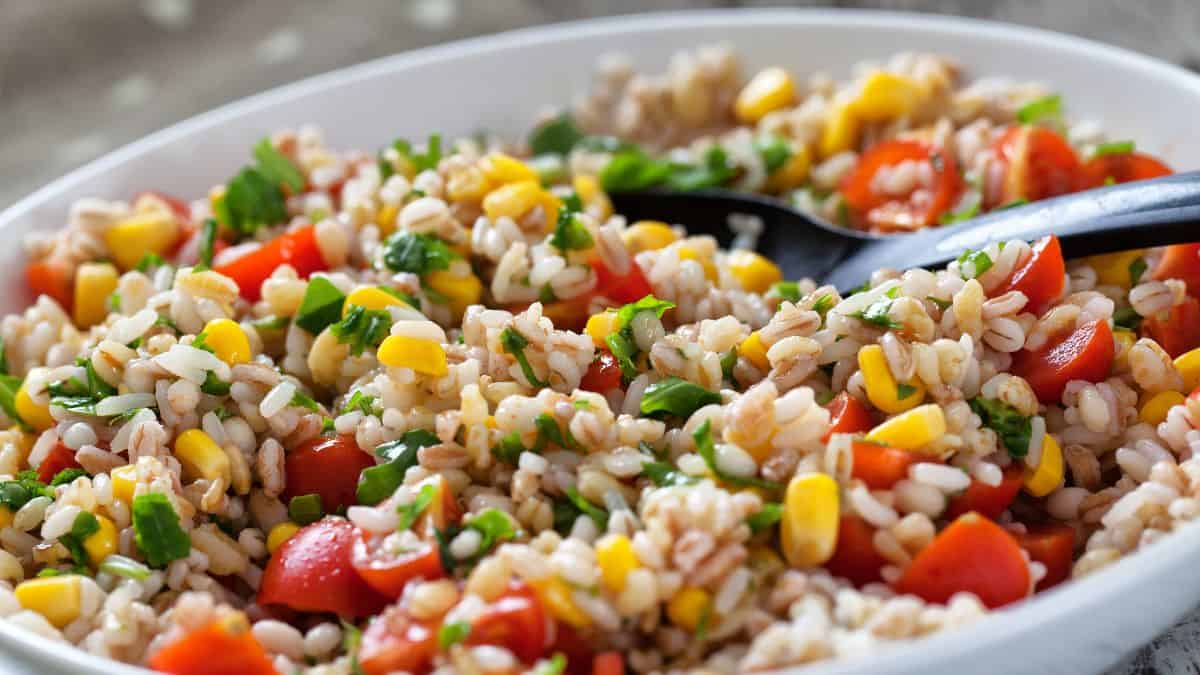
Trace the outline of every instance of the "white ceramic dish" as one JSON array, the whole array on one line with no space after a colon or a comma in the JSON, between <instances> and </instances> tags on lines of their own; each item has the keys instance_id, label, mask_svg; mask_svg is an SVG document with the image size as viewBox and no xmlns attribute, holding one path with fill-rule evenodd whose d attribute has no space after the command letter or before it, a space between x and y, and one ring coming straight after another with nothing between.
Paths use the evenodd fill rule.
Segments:
<instances>
[{"instance_id":1,"label":"white ceramic dish","mask_svg":"<svg viewBox=\"0 0 1200 675\"><path fill-rule=\"evenodd\" d=\"M16 311L25 304L18 239L33 229L60 227L71 201L84 196L130 196L138 189L155 188L182 195L200 195L248 161L250 144L271 130L313 122L322 126L334 147L380 148L396 136L421 137L435 130L453 136L484 128L512 135L523 133L538 110L548 102L566 102L586 86L596 57L613 49L629 53L637 63L659 69L677 49L725 40L737 47L747 69L779 63L802 73L820 69L845 77L852 63L905 50L927 50L955 56L972 76L999 75L1043 81L1062 93L1072 116L1100 120L1113 138L1136 138L1140 147L1164 156L1176 168L1200 167L1200 135L1194 134L1194 111L1200 108L1200 77L1134 53L1055 33L969 20L900 14L835 11L764 10L703 12L615 18L526 30L403 54L306 80L210 112L145 138L61 178L0 214L0 231L9 243L0 254L0 282L6 290L0 310ZM874 673L1097 673L1166 628L1200 601L1200 575L1194 574L1194 561L1200 558L1200 533L1191 527L1108 570L999 613L976 625L858 660L818 665L820 672L848 675ZM44 640L0 622L0 673L145 673Z\"/></svg>"}]
</instances>

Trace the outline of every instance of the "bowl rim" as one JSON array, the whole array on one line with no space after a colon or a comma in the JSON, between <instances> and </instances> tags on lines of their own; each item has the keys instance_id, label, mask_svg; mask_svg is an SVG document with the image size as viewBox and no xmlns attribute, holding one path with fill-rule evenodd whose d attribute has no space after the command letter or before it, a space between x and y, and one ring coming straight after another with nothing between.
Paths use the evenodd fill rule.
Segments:
<instances>
[{"instance_id":1,"label":"bowl rim","mask_svg":"<svg viewBox=\"0 0 1200 675\"><path fill-rule=\"evenodd\" d=\"M502 51L535 43L546 44L609 34L736 25L745 26L785 23L799 27L878 28L896 27L934 34L965 33L1010 43L1034 43L1054 51L1073 52L1101 62L1119 61L1126 70L1138 70L1168 81L1174 88L1200 94L1200 77L1179 66L1125 48L1051 30L992 20L911 12L831 8L720 8L683 11L627 14L545 24L459 40L389 55L300 79L202 112L128 143L57 178L0 211L0 230L23 217L41 204L76 189L84 181L194 132L219 126L244 115L318 92L333 85L358 81L431 64L450 57ZM1136 552L1101 571L990 614L964 627L883 647L869 654L782 668L779 672L797 672L812 664L832 675L900 667L931 665L1032 633L1047 622L1059 620L1132 590L1143 580L1182 566L1186 559L1200 554L1200 539L1193 530L1198 523L1188 523L1146 549ZM142 667L99 657L0 620L0 653L14 653L32 665L58 664L92 672L137 675L152 672Z\"/></svg>"}]
</instances>

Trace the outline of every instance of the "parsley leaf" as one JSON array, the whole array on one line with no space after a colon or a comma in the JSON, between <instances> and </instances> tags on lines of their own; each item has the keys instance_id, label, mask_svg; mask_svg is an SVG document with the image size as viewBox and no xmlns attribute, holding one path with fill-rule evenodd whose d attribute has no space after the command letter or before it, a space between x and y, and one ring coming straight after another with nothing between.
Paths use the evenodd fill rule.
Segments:
<instances>
[{"instance_id":1,"label":"parsley leaf","mask_svg":"<svg viewBox=\"0 0 1200 675\"><path fill-rule=\"evenodd\" d=\"M381 444L375 450L376 456L387 460L386 463L364 469L360 475L356 490L357 499L360 504L374 505L392 495L403 482L405 474L409 468L418 464L418 453L421 448L436 445L441 442L437 436L425 429L414 429L406 432L398 439Z\"/></svg>"},{"instance_id":2,"label":"parsley leaf","mask_svg":"<svg viewBox=\"0 0 1200 675\"><path fill-rule=\"evenodd\" d=\"M40 496L52 497L54 492L38 480L36 471L30 470L22 472L13 480L0 482L0 503L14 513L31 500Z\"/></svg>"},{"instance_id":3,"label":"parsley leaf","mask_svg":"<svg viewBox=\"0 0 1200 675\"><path fill-rule=\"evenodd\" d=\"M364 394L359 390L355 390L347 400L343 404L336 416L340 416L357 409L365 415L370 415L375 414L375 407L376 397Z\"/></svg>"},{"instance_id":4,"label":"parsley leaf","mask_svg":"<svg viewBox=\"0 0 1200 675\"><path fill-rule=\"evenodd\" d=\"M245 167L228 182L224 194L214 202L214 212L219 222L242 235L251 235L261 227L285 222L288 216L284 194L279 185L274 183L259 170L252 167Z\"/></svg>"},{"instance_id":5,"label":"parsley leaf","mask_svg":"<svg viewBox=\"0 0 1200 675\"><path fill-rule=\"evenodd\" d=\"M903 324L894 320L890 316L890 311L894 300L898 295L899 288L895 287L877 299L864 309L850 315L863 321L886 329L898 329L903 328Z\"/></svg>"},{"instance_id":6,"label":"parsley leaf","mask_svg":"<svg viewBox=\"0 0 1200 675\"><path fill-rule=\"evenodd\" d=\"M729 474L719 467L716 457L716 450L711 431L711 422L707 420L692 434L697 449L697 453L702 457L712 473L721 481L735 487L756 487L771 490L779 490L782 486L776 483L755 477L742 477Z\"/></svg>"},{"instance_id":7,"label":"parsley leaf","mask_svg":"<svg viewBox=\"0 0 1200 675\"><path fill-rule=\"evenodd\" d=\"M158 493L148 493L135 497L132 507L132 518L135 531L135 543L151 567L162 568L172 561L189 556L191 549L190 538L180 525L180 519L165 495Z\"/></svg>"},{"instance_id":8,"label":"parsley leaf","mask_svg":"<svg viewBox=\"0 0 1200 675\"><path fill-rule=\"evenodd\" d=\"M647 462L642 465L642 475L648 478L658 487L693 485L701 479L681 472L666 462Z\"/></svg>"},{"instance_id":9,"label":"parsley leaf","mask_svg":"<svg viewBox=\"0 0 1200 675\"><path fill-rule=\"evenodd\" d=\"M436 494L437 490L433 484L425 484L419 491L411 503L397 507L397 512L400 516L396 530L401 531L410 529L415 522L431 503Z\"/></svg>"},{"instance_id":10,"label":"parsley leaf","mask_svg":"<svg viewBox=\"0 0 1200 675\"><path fill-rule=\"evenodd\" d=\"M294 193L299 193L305 188L306 180L300 169L285 155L275 148L268 138L263 138L253 147L253 155L257 161L258 170L274 184L287 186Z\"/></svg>"},{"instance_id":11,"label":"parsley leaf","mask_svg":"<svg viewBox=\"0 0 1200 675\"><path fill-rule=\"evenodd\" d=\"M89 562L89 556L83 542L89 537L100 530L99 520L91 513L86 511L80 511L74 520L71 528L68 533L61 536L59 540L70 552L77 566L85 569Z\"/></svg>"},{"instance_id":12,"label":"parsley leaf","mask_svg":"<svg viewBox=\"0 0 1200 675\"><path fill-rule=\"evenodd\" d=\"M603 188L607 192L621 192L648 188L663 183L673 171L673 165L668 161L652 159L639 149L634 148L616 152L598 175Z\"/></svg>"},{"instance_id":13,"label":"parsley leaf","mask_svg":"<svg viewBox=\"0 0 1200 675\"><path fill-rule=\"evenodd\" d=\"M51 405L60 407L68 411L83 415L95 415L95 404L104 398L117 394L117 389L98 376L90 359L79 358L76 364L84 368L84 381L80 381L77 377L73 376L64 380L59 380L50 384L46 389L51 396L50 401Z\"/></svg>"},{"instance_id":14,"label":"parsley leaf","mask_svg":"<svg viewBox=\"0 0 1200 675\"><path fill-rule=\"evenodd\" d=\"M576 195L572 196L565 200L559 210L555 230L549 241L550 245L558 249L565 254L571 250L585 250L591 248L594 244L594 240L591 234L577 215L582 209L582 205Z\"/></svg>"},{"instance_id":15,"label":"parsley leaf","mask_svg":"<svg viewBox=\"0 0 1200 675\"><path fill-rule=\"evenodd\" d=\"M366 348L376 348L387 337L392 325L391 314L386 310L371 310L358 305L352 305L350 309L340 321L331 325L329 329L339 343L350 345L350 352L355 356L361 356Z\"/></svg>"},{"instance_id":16,"label":"parsley leaf","mask_svg":"<svg viewBox=\"0 0 1200 675\"><path fill-rule=\"evenodd\" d=\"M314 335L318 334L328 326L340 320L346 297L331 281L321 276L314 276L309 281L296 316L296 323L310 333Z\"/></svg>"},{"instance_id":17,"label":"parsley leaf","mask_svg":"<svg viewBox=\"0 0 1200 675\"><path fill-rule=\"evenodd\" d=\"M793 154L787 139L775 134L761 135L753 141L753 147L762 160L767 173L771 174L785 165Z\"/></svg>"},{"instance_id":18,"label":"parsley leaf","mask_svg":"<svg viewBox=\"0 0 1200 675\"><path fill-rule=\"evenodd\" d=\"M1127 329L1133 331L1137 330L1143 318L1131 307L1123 307L1115 311L1112 316L1114 325L1118 327Z\"/></svg>"},{"instance_id":19,"label":"parsley leaf","mask_svg":"<svg viewBox=\"0 0 1200 675\"><path fill-rule=\"evenodd\" d=\"M399 232L388 238L384 244L383 263L389 270L396 272L409 272L422 276L434 271L448 269L452 261L460 257L443 241L432 235L407 232Z\"/></svg>"},{"instance_id":20,"label":"parsley leaf","mask_svg":"<svg viewBox=\"0 0 1200 675\"><path fill-rule=\"evenodd\" d=\"M781 503L768 502L763 504L761 510L754 514L746 518L746 523L750 528L752 533L756 534L772 526L781 520L783 512L783 507Z\"/></svg>"},{"instance_id":21,"label":"parsley leaf","mask_svg":"<svg viewBox=\"0 0 1200 675\"><path fill-rule=\"evenodd\" d=\"M662 417L670 415L686 419L697 410L709 404L719 404L722 400L719 394L677 377L671 376L658 381L647 387L640 403L640 414L650 417Z\"/></svg>"},{"instance_id":22,"label":"parsley leaf","mask_svg":"<svg viewBox=\"0 0 1200 675\"><path fill-rule=\"evenodd\" d=\"M705 152L702 158L702 164L683 168L675 171L667 177L666 184L669 188L680 191L690 191L719 186L726 184L736 176L737 172L736 168L729 163L726 151L719 146L714 145Z\"/></svg>"},{"instance_id":23,"label":"parsley leaf","mask_svg":"<svg viewBox=\"0 0 1200 675\"><path fill-rule=\"evenodd\" d=\"M426 170L435 170L442 157L441 140L441 134L431 134L427 140L425 152L421 153L416 152L411 143L404 139L396 139L392 145L401 159L411 164L414 171L418 174ZM395 173L395 167L391 162L383 159L382 152L379 163L382 179L385 180Z\"/></svg>"},{"instance_id":24,"label":"parsley leaf","mask_svg":"<svg viewBox=\"0 0 1200 675\"><path fill-rule=\"evenodd\" d=\"M1015 458L1021 458L1027 455L1032 434L1031 418L1022 415L1006 403L997 399L977 397L969 401L970 408L981 418L983 425L994 430L1011 456Z\"/></svg>"},{"instance_id":25,"label":"parsley leaf","mask_svg":"<svg viewBox=\"0 0 1200 675\"><path fill-rule=\"evenodd\" d=\"M570 503L578 512L591 518L601 531L606 530L609 517L608 511L594 505L583 497L574 486L567 488L564 492L566 498Z\"/></svg>"},{"instance_id":26,"label":"parsley leaf","mask_svg":"<svg viewBox=\"0 0 1200 675\"><path fill-rule=\"evenodd\" d=\"M500 336L500 342L504 351L514 357L518 363L527 382L533 387L546 387L547 383L537 377L536 373L529 362L524 352L529 343L523 335L511 327L506 327Z\"/></svg>"},{"instance_id":27,"label":"parsley leaf","mask_svg":"<svg viewBox=\"0 0 1200 675\"><path fill-rule=\"evenodd\" d=\"M604 340L621 368L624 380L631 380L637 376L638 372L635 360L640 352L633 335L631 323L634 317L640 312L653 311L660 320L666 311L677 306L672 302L659 300L652 295L648 295L635 302L624 305L617 312L616 329Z\"/></svg>"},{"instance_id":28,"label":"parsley leaf","mask_svg":"<svg viewBox=\"0 0 1200 675\"><path fill-rule=\"evenodd\" d=\"M69 467L58 472L51 480L49 484L50 487L72 483L78 478L82 476L91 476L86 470L78 467Z\"/></svg>"},{"instance_id":29,"label":"parsley leaf","mask_svg":"<svg viewBox=\"0 0 1200 675\"><path fill-rule=\"evenodd\" d=\"M535 128L528 139L530 148L535 155L549 154L566 155L585 137L569 114L563 113Z\"/></svg>"}]
</instances>

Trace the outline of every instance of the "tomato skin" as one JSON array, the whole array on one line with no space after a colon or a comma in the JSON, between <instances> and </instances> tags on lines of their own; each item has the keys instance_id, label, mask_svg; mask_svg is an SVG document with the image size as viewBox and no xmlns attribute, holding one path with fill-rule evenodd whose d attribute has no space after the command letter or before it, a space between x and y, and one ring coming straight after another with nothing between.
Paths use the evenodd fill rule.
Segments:
<instances>
[{"instance_id":1,"label":"tomato skin","mask_svg":"<svg viewBox=\"0 0 1200 675\"><path fill-rule=\"evenodd\" d=\"M254 638L248 626L234 630L222 625L220 621L214 621L206 626L199 628L168 644L149 658L147 665L156 671L178 675L275 675L276 671L265 651Z\"/></svg>"},{"instance_id":2,"label":"tomato skin","mask_svg":"<svg viewBox=\"0 0 1200 675\"><path fill-rule=\"evenodd\" d=\"M1115 347L1111 329L1106 320L1098 319L1077 328L1064 338L1043 348L1037 352L1021 351L1014 355L1012 372L1025 378L1042 403L1056 403L1060 401L1066 385L1070 380L1083 380L1095 383L1103 380L1109 375L1115 354Z\"/></svg>"},{"instance_id":3,"label":"tomato skin","mask_svg":"<svg viewBox=\"0 0 1200 675\"><path fill-rule=\"evenodd\" d=\"M830 428L821 440L827 442L833 433L855 433L868 431L875 426L875 419L871 412L863 403L846 392L841 392L830 401L826 406L830 414Z\"/></svg>"},{"instance_id":4,"label":"tomato skin","mask_svg":"<svg viewBox=\"0 0 1200 675\"><path fill-rule=\"evenodd\" d=\"M488 605L472 622L470 631L465 641L467 645L497 645L507 647L522 663L531 664L544 654L546 646L546 616L540 602L532 590L526 585L514 582L502 596Z\"/></svg>"},{"instance_id":5,"label":"tomato skin","mask_svg":"<svg viewBox=\"0 0 1200 675\"><path fill-rule=\"evenodd\" d=\"M438 650L436 626L413 620L400 606L391 606L381 615L369 623L363 633L358 655L361 668L368 675L384 675L396 671L406 671L412 673L429 672Z\"/></svg>"},{"instance_id":6,"label":"tomato skin","mask_svg":"<svg viewBox=\"0 0 1200 675\"><path fill-rule=\"evenodd\" d=\"M1143 153L1131 152L1129 153L1111 154L1094 157L1083 164L1077 189L1089 189L1103 186L1108 183L1125 183L1173 174L1171 168L1157 158Z\"/></svg>"},{"instance_id":7,"label":"tomato skin","mask_svg":"<svg viewBox=\"0 0 1200 675\"><path fill-rule=\"evenodd\" d=\"M1024 264L1014 270L1008 281L996 290L993 295L998 296L1011 291L1020 291L1027 297L1026 310L1039 315L1056 299L1063 293L1065 286L1065 264L1059 239L1053 235L1038 240L1032 247L1032 254Z\"/></svg>"},{"instance_id":8,"label":"tomato skin","mask_svg":"<svg viewBox=\"0 0 1200 675\"><path fill-rule=\"evenodd\" d=\"M569 675L590 675L593 658L593 649L569 624L561 623L555 623L555 633L553 643L545 650L546 654L562 653L567 658L567 666L565 672Z\"/></svg>"},{"instance_id":9,"label":"tomato skin","mask_svg":"<svg viewBox=\"0 0 1200 675\"><path fill-rule=\"evenodd\" d=\"M31 291L36 295L47 295L56 301L66 312L70 313L73 302L73 272L70 266L66 261L48 258L28 264L26 268L26 281Z\"/></svg>"},{"instance_id":10,"label":"tomato skin","mask_svg":"<svg viewBox=\"0 0 1200 675\"><path fill-rule=\"evenodd\" d=\"M320 494L324 513L333 513L342 507L348 507L357 504L356 490L360 474L365 469L375 465L374 458L359 448L353 435L340 435L332 437L316 437L288 453L286 460L286 484L283 496L285 500L309 494Z\"/></svg>"},{"instance_id":11,"label":"tomato skin","mask_svg":"<svg viewBox=\"0 0 1200 675\"><path fill-rule=\"evenodd\" d=\"M414 579L434 580L445 576L438 548L430 543L425 543L419 550L395 554L381 551L380 543L384 537L372 536L363 532L354 543L351 558L352 565L359 576L377 592L392 600L398 599L409 582Z\"/></svg>"},{"instance_id":12,"label":"tomato skin","mask_svg":"<svg viewBox=\"0 0 1200 675\"><path fill-rule=\"evenodd\" d=\"M1191 296L1200 298L1200 243L1166 246L1162 257L1156 266L1151 275L1154 280L1181 279L1187 286L1188 292Z\"/></svg>"},{"instance_id":13,"label":"tomato skin","mask_svg":"<svg viewBox=\"0 0 1200 675\"><path fill-rule=\"evenodd\" d=\"M1148 317L1142 322L1141 329L1144 335L1154 340L1173 358L1200 346L1200 300L1189 296L1183 303L1173 306L1166 317Z\"/></svg>"},{"instance_id":14,"label":"tomato skin","mask_svg":"<svg viewBox=\"0 0 1200 675\"><path fill-rule=\"evenodd\" d=\"M635 261L631 261L629 271L623 275L619 275L608 267L600 258L591 258L590 263L597 277L597 282L594 294L608 298L620 304L626 304L635 302L652 293L652 288L640 267Z\"/></svg>"},{"instance_id":15,"label":"tomato skin","mask_svg":"<svg viewBox=\"0 0 1200 675\"><path fill-rule=\"evenodd\" d=\"M1001 483L997 486L991 486L973 479L965 492L952 498L949 502L946 517L951 519L956 518L968 512L973 511L995 520L1011 505L1023 483L1023 467L1015 462L1004 470Z\"/></svg>"},{"instance_id":16,"label":"tomato skin","mask_svg":"<svg viewBox=\"0 0 1200 675\"><path fill-rule=\"evenodd\" d=\"M1028 552L1032 560L1043 564L1046 568L1046 575L1037 583L1036 590L1040 592L1056 585L1069 578L1073 563L1073 557L1076 533L1074 529L1068 525L1057 523L1049 523L1029 527L1026 533L1016 535L1021 548Z\"/></svg>"},{"instance_id":17,"label":"tomato skin","mask_svg":"<svg viewBox=\"0 0 1200 675\"><path fill-rule=\"evenodd\" d=\"M620 389L622 381L621 370L616 358L609 351L605 350L600 352L592 362L581 381L580 388L585 390L603 394L614 389Z\"/></svg>"},{"instance_id":18,"label":"tomato skin","mask_svg":"<svg viewBox=\"0 0 1200 675\"><path fill-rule=\"evenodd\" d=\"M70 468L83 468L75 459L75 453L60 442L48 454L37 467L38 479L43 483L49 484L52 479L62 470Z\"/></svg>"},{"instance_id":19,"label":"tomato skin","mask_svg":"<svg viewBox=\"0 0 1200 675\"><path fill-rule=\"evenodd\" d=\"M952 153L943 153L938 148L923 142L907 140L893 140L879 143L864 152L848 175L843 178L839 188L856 220L863 221L872 229L883 231L912 230L937 224L939 217L953 207L965 186ZM875 179L879 171L905 161L932 162L935 172L933 190L916 190L902 199L892 195L883 194L875 190ZM916 198L919 191L923 197Z\"/></svg>"},{"instance_id":20,"label":"tomato skin","mask_svg":"<svg viewBox=\"0 0 1200 675\"><path fill-rule=\"evenodd\" d=\"M257 599L260 605L282 605L298 611L335 613L345 617L364 617L376 614L386 605L387 599L380 595L359 576L352 564L353 545L360 537L360 531L346 519L327 517L303 528L282 544L271 557L264 572Z\"/></svg>"},{"instance_id":21,"label":"tomato skin","mask_svg":"<svg viewBox=\"0 0 1200 675\"><path fill-rule=\"evenodd\" d=\"M593 661L592 675L623 675L625 671L623 658L620 652L612 651L595 654Z\"/></svg>"},{"instance_id":22,"label":"tomato skin","mask_svg":"<svg viewBox=\"0 0 1200 675\"><path fill-rule=\"evenodd\" d=\"M892 488L898 481L907 478L909 466L922 461L934 461L916 453L883 445L865 442L853 442L852 447L853 462L851 477L861 479L871 490L884 490Z\"/></svg>"},{"instance_id":23,"label":"tomato skin","mask_svg":"<svg viewBox=\"0 0 1200 675\"><path fill-rule=\"evenodd\" d=\"M873 540L875 530L860 517L852 514L844 514L839 521L838 537L833 555L825 564L825 568L831 573L849 580L858 586L881 581L881 571L887 560L876 550Z\"/></svg>"},{"instance_id":24,"label":"tomato skin","mask_svg":"<svg viewBox=\"0 0 1200 675\"><path fill-rule=\"evenodd\" d=\"M992 148L997 158L1005 166L1003 187L999 190L985 190L985 205L990 208L1023 199L1033 201L1069 193L1075 190L1083 167L1073 148L1061 135L1045 127L1025 126L1015 126L1004 133L994 142Z\"/></svg>"},{"instance_id":25,"label":"tomato skin","mask_svg":"<svg viewBox=\"0 0 1200 675\"><path fill-rule=\"evenodd\" d=\"M290 264L301 278L307 278L310 274L329 269L316 243L315 226L309 225L294 230L266 242L258 249L220 266L215 271L231 278L238 284L240 295L249 302L255 302L261 297L261 284L281 265Z\"/></svg>"},{"instance_id":26,"label":"tomato skin","mask_svg":"<svg viewBox=\"0 0 1200 675\"><path fill-rule=\"evenodd\" d=\"M929 602L944 604L956 593L966 591L974 593L986 607L994 609L1025 598L1030 586L1028 567L1016 539L994 522L976 513L967 513L950 524L926 547L915 558L895 585L896 592L916 595Z\"/></svg>"}]
</instances>

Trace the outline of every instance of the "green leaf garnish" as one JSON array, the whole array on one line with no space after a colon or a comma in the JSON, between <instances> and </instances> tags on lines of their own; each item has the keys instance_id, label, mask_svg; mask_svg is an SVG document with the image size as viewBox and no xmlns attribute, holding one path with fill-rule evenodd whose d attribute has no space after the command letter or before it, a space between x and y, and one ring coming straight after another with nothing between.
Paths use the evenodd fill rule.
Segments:
<instances>
[{"instance_id":1,"label":"green leaf garnish","mask_svg":"<svg viewBox=\"0 0 1200 675\"><path fill-rule=\"evenodd\" d=\"M529 362L524 352L529 344L527 339L520 333L511 327L506 327L500 336L500 342L504 351L513 356L518 363L525 378L532 387L544 387L548 384L537 377L536 373Z\"/></svg>"},{"instance_id":2,"label":"green leaf garnish","mask_svg":"<svg viewBox=\"0 0 1200 675\"><path fill-rule=\"evenodd\" d=\"M302 526L310 524L321 519L325 515L320 494L311 493L309 494L292 497L288 505L288 512L290 520Z\"/></svg>"},{"instance_id":3,"label":"green leaf garnish","mask_svg":"<svg viewBox=\"0 0 1200 675\"><path fill-rule=\"evenodd\" d=\"M313 335L317 335L327 327L340 321L346 296L327 278L320 276L314 276L309 281L295 319L297 324Z\"/></svg>"},{"instance_id":4,"label":"green leaf garnish","mask_svg":"<svg viewBox=\"0 0 1200 675\"><path fill-rule=\"evenodd\" d=\"M707 419L692 435L699 455L703 458L710 471L721 481L735 487L756 487L769 490L780 490L782 485L755 477L747 477L735 476L727 473L720 468L716 460L716 449L711 433L711 422Z\"/></svg>"},{"instance_id":5,"label":"green leaf garnish","mask_svg":"<svg viewBox=\"0 0 1200 675\"><path fill-rule=\"evenodd\" d=\"M549 154L566 155L585 137L569 114L564 113L537 127L531 134L528 140L530 148L535 155Z\"/></svg>"},{"instance_id":6,"label":"green leaf garnish","mask_svg":"<svg viewBox=\"0 0 1200 675\"><path fill-rule=\"evenodd\" d=\"M1097 146L1092 158L1110 155L1121 155L1130 154L1135 151L1135 143L1131 140L1118 141L1102 143Z\"/></svg>"},{"instance_id":7,"label":"green leaf garnish","mask_svg":"<svg viewBox=\"0 0 1200 675\"><path fill-rule=\"evenodd\" d=\"M132 515L136 545L145 557L148 564L154 568L162 568L172 561L186 557L191 553L191 542L187 533L181 528L179 516L174 510L166 496L160 493L148 493L135 497L132 507Z\"/></svg>"},{"instance_id":8,"label":"green leaf garnish","mask_svg":"<svg viewBox=\"0 0 1200 675\"><path fill-rule=\"evenodd\" d=\"M981 418L983 425L995 431L1012 458L1024 458L1028 452L1032 434L1031 418L1022 415L1004 401L977 397L969 401L970 408Z\"/></svg>"},{"instance_id":9,"label":"green leaf garnish","mask_svg":"<svg viewBox=\"0 0 1200 675\"><path fill-rule=\"evenodd\" d=\"M640 405L640 414L650 417L661 417L670 415L686 419L697 410L707 405L721 403L722 399L719 393L711 391L680 378L672 376L663 379L648 386L643 395Z\"/></svg>"}]
</instances>

